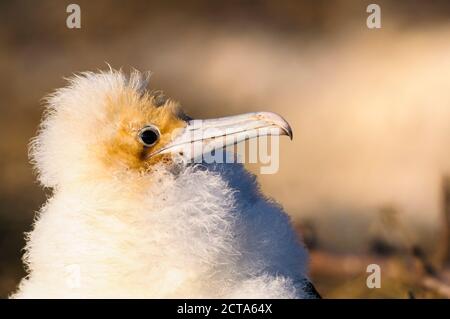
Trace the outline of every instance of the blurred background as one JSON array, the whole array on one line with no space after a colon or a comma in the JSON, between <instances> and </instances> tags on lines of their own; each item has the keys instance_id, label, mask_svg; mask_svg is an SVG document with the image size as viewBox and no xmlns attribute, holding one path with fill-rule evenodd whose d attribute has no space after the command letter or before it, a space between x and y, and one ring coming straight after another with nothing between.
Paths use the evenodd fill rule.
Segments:
<instances>
[{"instance_id":1,"label":"blurred background","mask_svg":"<svg viewBox=\"0 0 450 319\"><path fill-rule=\"evenodd\" d=\"M41 99L56 88L64 85L63 78L80 71L106 69L106 61L114 68L149 70L153 72L151 86L180 101L189 115L196 117L221 116L251 111L267 110L282 114L292 125L295 137L292 142L282 138L279 173L272 175L259 175L263 190L283 205L311 251L311 276L320 293L327 298L450 298L449 252L450 186L450 1L375 1L381 8L382 29L368 29L366 25L368 1L332 0L306 1L292 0L270 1L117 1L28 1L0 1L0 285L0 297L7 297L24 274L21 260L24 232L31 230L34 215L50 194L37 185L27 155L27 144L36 131L43 110ZM366 266L372 263L380 264L382 272L381 289L369 289L366 285ZM81 29L68 29L66 8L72 2L81 6ZM258 173L258 165L249 167Z\"/></svg>"}]
</instances>

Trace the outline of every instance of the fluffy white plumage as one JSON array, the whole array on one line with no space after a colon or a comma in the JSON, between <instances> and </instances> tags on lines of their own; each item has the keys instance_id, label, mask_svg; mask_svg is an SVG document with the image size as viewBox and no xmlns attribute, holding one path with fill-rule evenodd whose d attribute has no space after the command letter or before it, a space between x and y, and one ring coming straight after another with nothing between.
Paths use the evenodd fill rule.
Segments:
<instances>
[{"instance_id":1,"label":"fluffy white plumage","mask_svg":"<svg viewBox=\"0 0 450 319\"><path fill-rule=\"evenodd\" d=\"M308 298L313 296L309 291L307 275L307 254L281 207L261 194L254 177L239 164L190 165L180 162L170 164L158 163L145 173L125 168L112 172L103 167L98 159L96 145L113 134L115 126L104 112L106 96L109 101L126 89L140 91L146 85L145 78L136 72L128 80L121 72L110 71L101 74L87 73L72 79L68 87L59 90L50 97L46 116L39 134L34 141L31 153L43 185L53 189L53 195L39 212L32 232L28 234L25 258L28 274L12 297L17 298L279 298ZM74 287L69 284L72 269L79 270L79 285Z\"/></svg>"}]
</instances>

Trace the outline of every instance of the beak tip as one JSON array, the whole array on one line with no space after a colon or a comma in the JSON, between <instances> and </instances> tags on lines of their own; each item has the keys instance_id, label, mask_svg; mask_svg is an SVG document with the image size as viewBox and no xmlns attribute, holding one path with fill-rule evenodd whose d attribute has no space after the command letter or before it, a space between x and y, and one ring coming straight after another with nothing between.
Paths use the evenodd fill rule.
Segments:
<instances>
[{"instance_id":1,"label":"beak tip","mask_svg":"<svg viewBox=\"0 0 450 319\"><path fill-rule=\"evenodd\" d=\"M289 124L288 125L286 121L286 125L284 125L280 127L283 133L291 139L289 140L293 140L293 133L292 129Z\"/></svg>"},{"instance_id":2,"label":"beak tip","mask_svg":"<svg viewBox=\"0 0 450 319\"><path fill-rule=\"evenodd\" d=\"M293 139L293 132L291 128L289 126L288 132L287 130L287 134L292 142Z\"/></svg>"}]
</instances>

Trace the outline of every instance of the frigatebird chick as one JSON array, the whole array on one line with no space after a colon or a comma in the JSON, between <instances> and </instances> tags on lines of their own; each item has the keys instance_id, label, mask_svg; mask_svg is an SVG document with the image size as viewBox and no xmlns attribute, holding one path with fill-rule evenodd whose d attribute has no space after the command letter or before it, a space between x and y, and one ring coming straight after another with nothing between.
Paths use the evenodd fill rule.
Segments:
<instances>
[{"instance_id":1,"label":"frigatebird chick","mask_svg":"<svg viewBox=\"0 0 450 319\"><path fill-rule=\"evenodd\" d=\"M17 298L310 298L316 296L307 276L307 254L282 207L262 195L254 178L241 164L198 163L191 160L198 155L191 147L197 143L209 150L219 148L268 133L293 136L287 121L273 113L261 112L195 122L184 114L178 104L160 94L148 90L148 76L135 71L128 77L120 71L110 70L98 73L82 73L71 78L67 87L61 88L47 98L45 114L38 135L32 140L30 152L40 183L53 193L38 214L32 231L28 233L24 259L28 273L12 297ZM224 137L228 138L222 144L217 142Z\"/></svg>"}]
</instances>

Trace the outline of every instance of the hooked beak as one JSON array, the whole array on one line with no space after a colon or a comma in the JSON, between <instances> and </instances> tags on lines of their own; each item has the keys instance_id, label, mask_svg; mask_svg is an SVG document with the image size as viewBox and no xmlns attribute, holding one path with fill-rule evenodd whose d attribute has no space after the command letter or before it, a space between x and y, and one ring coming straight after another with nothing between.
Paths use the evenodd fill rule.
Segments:
<instances>
[{"instance_id":1,"label":"hooked beak","mask_svg":"<svg viewBox=\"0 0 450 319\"><path fill-rule=\"evenodd\" d=\"M292 141L293 135L292 130L289 124L279 115L269 112L255 112L250 113L213 119L199 120L191 120L187 121L187 126L174 133L172 140L164 147L149 155L151 157L158 154L177 153L189 158L193 158L211 151L229 146L255 137L271 135L271 136L288 135Z\"/></svg>"}]
</instances>

